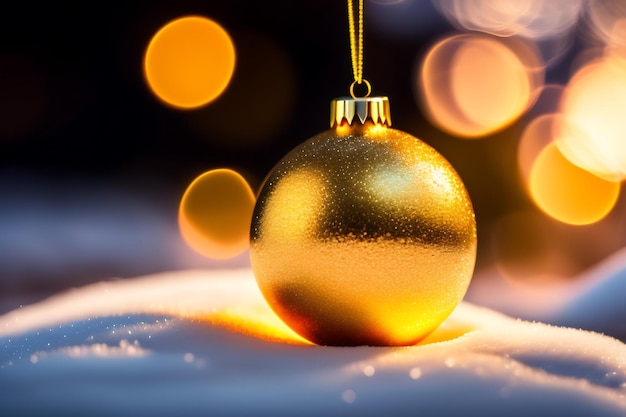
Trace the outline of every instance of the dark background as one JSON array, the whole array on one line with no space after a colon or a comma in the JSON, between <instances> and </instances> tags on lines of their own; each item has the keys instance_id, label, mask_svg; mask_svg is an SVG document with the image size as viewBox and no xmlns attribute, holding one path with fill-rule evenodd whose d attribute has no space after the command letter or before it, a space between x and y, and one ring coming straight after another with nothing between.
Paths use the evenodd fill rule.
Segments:
<instances>
[{"instance_id":1,"label":"dark background","mask_svg":"<svg viewBox=\"0 0 626 417\"><path fill-rule=\"evenodd\" d=\"M257 184L281 155L302 141L327 127L329 99L347 94L352 79L345 2L336 1L234 1L106 2L89 5L81 3L55 5L24 2L3 7L4 23L1 29L1 51L4 56L17 57L26 62L33 74L3 74L3 118L19 112L14 108L36 100L41 109L28 128L28 135L3 135L1 156L2 170L29 170L41 175L94 177L98 179L122 178L135 175L153 177L183 187L199 173L214 166L229 166L249 172L250 181ZM222 98L204 109L186 112L168 108L155 99L145 84L142 71L142 59L149 40L158 29L172 19L189 14L203 15L219 22L232 36L237 50L237 69L230 86ZM422 121L412 93L412 77L416 56L443 30L449 29L440 18L440 26L427 31L415 39L396 41L382 37L372 28L366 28L366 76L374 86L374 93L391 96L395 126L408 130ZM213 117L214 111L228 117L222 124L254 124L254 116L244 110L277 103L283 104L276 112L282 115L278 128L247 144L237 143L230 136L210 132L200 135L190 127L190 120ZM278 70L288 69L287 79L276 80L272 73L272 62L258 48L255 38L271 42L286 61ZM238 106L223 107L232 95L237 95ZM34 77L40 86L30 86ZM290 96L282 101L275 97Z\"/></svg>"}]
</instances>

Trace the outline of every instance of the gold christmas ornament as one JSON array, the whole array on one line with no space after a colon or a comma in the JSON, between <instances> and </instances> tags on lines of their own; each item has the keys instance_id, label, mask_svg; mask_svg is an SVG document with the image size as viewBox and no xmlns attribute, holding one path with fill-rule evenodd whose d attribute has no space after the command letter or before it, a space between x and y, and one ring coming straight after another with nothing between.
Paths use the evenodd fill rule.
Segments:
<instances>
[{"instance_id":1,"label":"gold christmas ornament","mask_svg":"<svg viewBox=\"0 0 626 417\"><path fill-rule=\"evenodd\" d=\"M304 142L279 161L266 178L258 195L252 218L250 234L250 257L257 283L267 302L282 320L304 338L321 345L409 345L418 342L439 326L463 298L472 276L476 255L476 225L472 205L462 181L449 163L431 147L407 133L391 128L390 106L387 97L370 97L371 85L362 77L363 57L363 1L359 0L358 38L356 34L351 0L348 0L350 40L354 81L350 87L351 97L332 100L330 129ZM357 98L353 90L357 84L368 88L365 97Z\"/></svg>"},{"instance_id":2,"label":"gold christmas ornament","mask_svg":"<svg viewBox=\"0 0 626 417\"><path fill-rule=\"evenodd\" d=\"M279 162L267 177L258 196L252 219L250 248L252 265L258 285L272 309L297 333L315 343L325 345L407 345L416 343L438 327L463 298L472 276L476 253L476 226L471 202L460 178L448 162L430 146L407 133L390 128L389 102L386 97L334 100L331 106L331 129L308 140L293 150Z\"/></svg>"}]
</instances>

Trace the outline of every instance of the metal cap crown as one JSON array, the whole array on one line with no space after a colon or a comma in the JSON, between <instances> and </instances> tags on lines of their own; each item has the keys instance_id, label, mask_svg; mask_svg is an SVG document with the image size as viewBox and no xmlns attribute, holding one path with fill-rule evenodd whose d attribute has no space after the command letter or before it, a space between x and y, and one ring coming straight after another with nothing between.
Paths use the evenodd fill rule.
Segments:
<instances>
[{"instance_id":1,"label":"metal cap crown","mask_svg":"<svg viewBox=\"0 0 626 417\"><path fill-rule=\"evenodd\" d=\"M390 103L387 97L371 97L361 98L341 97L331 101L331 106L330 127L333 128L346 123L350 125L357 123L363 124L368 120L375 124L383 125L391 127Z\"/></svg>"}]
</instances>

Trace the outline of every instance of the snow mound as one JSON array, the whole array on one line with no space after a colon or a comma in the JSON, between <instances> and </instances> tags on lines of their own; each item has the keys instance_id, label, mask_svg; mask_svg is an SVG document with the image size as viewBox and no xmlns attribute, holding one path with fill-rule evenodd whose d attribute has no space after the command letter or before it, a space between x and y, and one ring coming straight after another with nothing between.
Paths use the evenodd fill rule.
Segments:
<instances>
[{"instance_id":1,"label":"snow mound","mask_svg":"<svg viewBox=\"0 0 626 417\"><path fill-rule=\"evenodd\" d=\"M212 271L182 271L90 285L8 313L0 317L0 414L16 416L45 415L143 415L160 416L299 415L377 415L554 416L622 416L626 414L626 345L616 339L596 333L515 319L465 302L426 341L411 347L323 347L310 345L291 332L271 311L259 293L250 269Z\"/></svg>"}]
</instances>

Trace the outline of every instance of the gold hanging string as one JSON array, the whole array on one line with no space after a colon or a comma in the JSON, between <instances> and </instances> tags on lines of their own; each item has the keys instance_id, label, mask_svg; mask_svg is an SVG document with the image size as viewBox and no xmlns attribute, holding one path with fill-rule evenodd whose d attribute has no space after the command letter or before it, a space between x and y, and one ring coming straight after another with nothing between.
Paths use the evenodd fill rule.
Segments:
<instances>
[{"instance_id":1,"label":"gold hanging string","mask_svg":"<svg viewBox=\"0 0 626 417\"><path fill-rule=\"evenodd\" d=\"M347 0L349 25L350 45L352 66L354 81L350 87L350 93L353 98L356 98L354 91L354 86L357 84L365 84L367 88L367 93L362 97L368 97L371 92L371 86L369 82L363 78L363 0L359 0L358 5L358 39L357 36L357 31L354 19L353 0Z\"/></svg>"}]
</instances>

